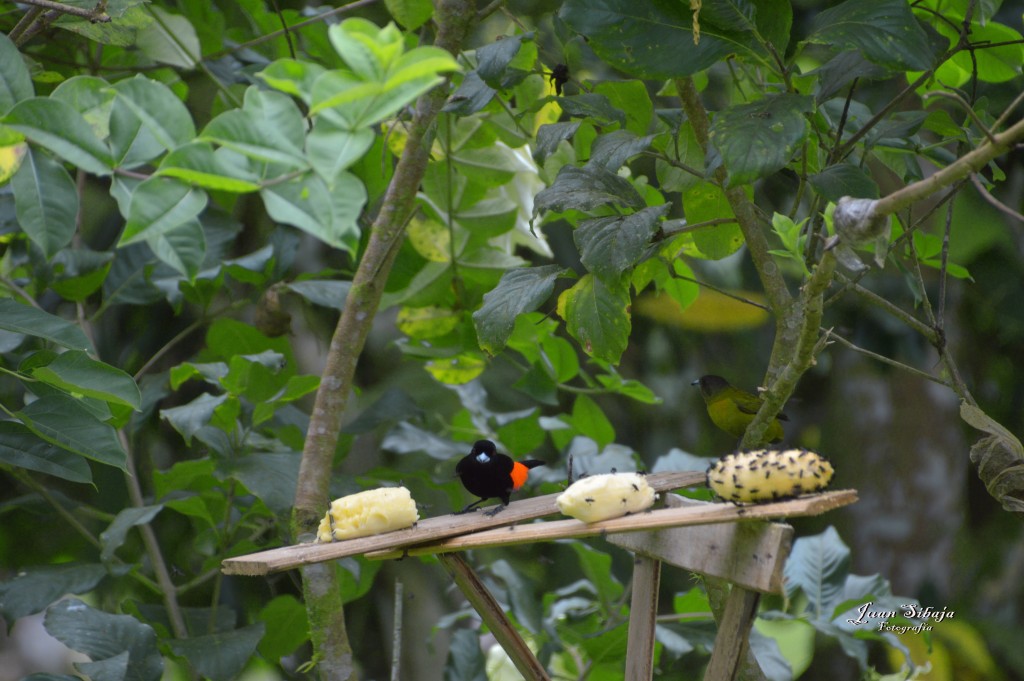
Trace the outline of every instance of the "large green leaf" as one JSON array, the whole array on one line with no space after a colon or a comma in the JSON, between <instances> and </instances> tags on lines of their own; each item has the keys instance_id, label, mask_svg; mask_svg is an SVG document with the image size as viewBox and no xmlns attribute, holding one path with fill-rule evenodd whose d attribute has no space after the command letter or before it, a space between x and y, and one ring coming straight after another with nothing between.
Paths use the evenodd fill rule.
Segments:
<instances>
[{"instance_id":1,"label":"large green leaf","mask_svg":"<svg viewBox=\"0 0 1024 681\"><path fill-rule=\"evenodd\" d=\"M810 601L809 607L814 613L814 619L831 619L834 609L844 598L843 591L850 563L850 550L843 542L834 528L829 527L826 531L818 535L803 538L795 544L792 552L785 565L785 582L787 594L792 596L799 588Z\"/></svg>"},{"instance_id":2,"label":"large green leaf","mask_svg":"<svg viewBox=\"0 0 1024 681\"><path fill-rule=\"evenodd\" d=\"M651 144L656 135L640 137L628 130L617 130L597 137L592 145L590 162L601 165L612 171L616 171L630 159L646 150Z\"/></svg>"},{"instance_id":3,"label":"large green leaf","mask_svg":"<svg viewBox=\"0 0 1024 681\"><path fill-rule=\"evenodd\" d=\"M703 182L685 189L682 200L688 224L697 224L717 219L732 217L732 210L722 189L714 184ZM691 254L715 260L726 257L737 251L744 243L742 234L737 224L732 222L722 224L712 225L697 230L692 233L693 241L699 252Z\"/></svg>"},{"instance_id":4,"label":"large green leaf","mask_svg":"<svg viewBox=\"0 0 1024 681\"><path fill-rule=\"evenodd\" d=\"M512 269L503 274L496 287L484 295L482 306L473 313L473 320L478 336L480 347L492 355L504 348L513 331L516 317L521 314L534 310L550 296L553 290L555 279L565 270L557 265L544 266Z\"/></svg>"},{"instance_id":5,"label":"large green leaf","mask_svg":"<svg viewBox=\"0 0 1024 681\"><path fill-rule=\"evenodd\" d=\"M687 4L670 0L651 0L643 2L632 0L569 0L561 7L560 16L576 32L586 37L589 45L599 57L616 67L634 75L650 78L665 79L691 75L711 66L733 53L746 53L757 45L753 33L740 26L717 26L701 17L700 41L695 46L691 10ZM779 11L780 3L776 0L755 0L741 3L753 7L764 6L767 14ZM702 12L715 4L722 4L725 0L704 0Z\"/></svg>"},{"instance_id":6,"label":"large green leaf","mask_svg":"<svg viewBox=\"0 0 1024 681\"><path fill-rule=\"evenodd\" d=\"M272 87L285 93L301 98L307 105L311 103L313 83L325 70L321 65L310 62L288 59L280 59L271 63L257 75Z\"/></svg>"},{"instance_id":7,"label":"large green leaf","mask_svg":"<svg viewBox=\"0 0 1024 681\"><path fill-rule=\"evenodd\" d=\"M203 54L196 29L186 17L170 13L157 5L150 5L146 8L156 20L139 30L137 46L147 56L155 61L185 69L193 69Z\"/></svg>"},{"instance_id":8,"label":"large green leaf","mask_svg":"<svg viewBox=\"0 0 1024 681\"><path fill-rule=\"evenodd\" d=\"M122 80L113 85L113 89L125 104L139 119L165 149L171 150L193 139L196 134L195 126L189 113L183 102L165 85L138 75L134 78Z\"/></svg>"},{"instance_id":9,"label":"large green leaf","mask_svg":"<svg viewBox=\"0 0 1024 681\"><path fill-rule=\"evenodd\" d=\"M178 147L164 157L160 164L157 175L177 178L187 183L213 191L223 191L243 193L256 191L260 189L259 179L244 163L236 162L245 160L241 155L230 153L215 153L210 143L195 141Z\"/></svg>"},{"instance_id":10,"label":"large green leaf","mask_svg":"<svg viewBox=\"0 0 1024 681\"><path fill-rule=\"evenodd\" d=\"M301 456L299 453L255 453L248 456L236 458L227 470L228 474L240 481L250 491L266 504L268 508L277 513L288 512L294 504L295 493Z\"/></svg>"},{"instance_id":11,"label":"large green leaf","mask_svg":"<svg viewBox=\"0 0 1024 681\"><path fill-rule=\"evenodd\" d=\"M866 58L873 62L895 70L928 70L935 63L935 49L927 35L914 16L906 0L879 0L868 2L861 0L847 0L816 15L808 42L831 44L838 49L854 49L863 53Z\"/></svg>"},{"instance_id":12,"label":"large green leaf","mask_svg":"<svg viewBox=\"0 0 1024 681\"><path fill-rule=\"evenodd\" d=\"M21 133L30 140L48 149L58 156L87 172L102 176L111 174L114 162L107 147L98 139L82 115L68 104L58 99L35 97L18 102L0 121Z\"/></svg>"},{"instance_id":13,"label":"large green leaf","mask_svg":"<svg viewBox=\"0 0 1024 681\"><path fill-rule=\"evenodd\" d=\"M591 274L586 274L573 287L560 294L558 302L558 313L566 322L567 329L589 355L616 364L627 346L631 326L629 309L630 299L627 286L619 284L611 286Z\"/></svg>"},{"instance_id":14,"label":"large green leaf","mask_svg":"<svg viewBox=\"0 0 1024 681\"><path fill-rule=\"evenodd\" d=\"M170 641L169 644L174 653L187 659L194 669L204 678L214 681L231 681L243 670L259 644L265 629L263 622L258 623L233 631Z\"/></svg>"},{"instance_id":15,"label":"large green leaf","mask_svg":"<svg viewBox=\"0 0 1024 681\"><path fill-rule=\"evenodd\" d=\"M131 506L121 510L107 528L99 535L102 548L101 555L101 561L108 562L113 558L115 552L126 540L128 531L133 527L149 523L164 507L160 505L137 507Z\"/></svg>"},{"instance_id":16,"label":"large green leaf","mask_svg":"<svg viewBox=\"0 0 1024 681\"><path fill-rule=\"evenodd\" d=\"M359 234L358 219L366 200L365 188L360 180L348 172L343 172L334 178L333 185L329 187L319 175L308 173L287 182L267 186L261 192L268 214L276 221L295 226L320 239L331 246L354 253L358 242Z\"/></svg>"},{"instance_id":17,"label":"large green leaf","mask_svg":"<svg viewBox=\"0 0 1024 681\"><path fill-rule=\"evenodd\" d=\"M159 681L163 673L163 659L157 646L157 635L151 627L128 615L116 615L95 609L78 599L61 600L47 609L43 625L51 635L72 649L86 654L95 663L113 659L122 654L128 654L122 681ZM94 673L91 677L97 681L116 678Z\"/></svg>"},{"instance_id":18,"label":"large green leaf","mask_svg":"<svg viewBox=\"0 0 1024 681\"><path fill-rule=\"evenodd\" d=\"M87 483L92 481L91 469L83 457L67 451L41 439L20 423L13 421L0 421L0 463L49 475L74 482Z\"/></svg>"},{"instance_id":19,"label":"large green leaf","mask_svg":"<svg viewBox=\"0 0 1024 681\"><path fill-rule=\"evenodd\" d=\"M141 405L141 395L137 385L131 376L119 369L91 358L86 353L79 351L69 351L59 355L47 365L32 370L33 377L72 393L100 399L115 404L120 404L138 410Z\"/></svg>"},{"instance_id":20,"label":"large green leaf","mask_svg":"<svg viewBox=\"0 0 1024 681\"><path fill-rule=\"evenodd\" d=\"M488 676L486 670L486 659L481 648L478 634L470 629L460 628L455 630L449 649L445 668L444 681L488 681Z\"/></svg>"},{"instance_id":21,"label":"large green leaf","mask_svg":"<svg viewBox=\"0 0 1024 681\"><path fill-rule=\"evenodd\" d=\"M262 607L257 618L264 623L266 631L259 644L259 652L266 659L272 662L277 662L282 658L292 653L309 638L309 626L305 605L291 594L284 594L273 598Z\"/></svg>"},{"instance_id":22,"label":"large green leaf","mask_svg":"<svg viewBox=\"0 0 1024 681\"><path fill-rule=\"evenodd\" d=\"M10 39L4 34L0 34L0 112L5 113L18 102L32 97L34 93L33 86L29 72L19 51Z\"/></svg>"},{"instance_id":23,"label":"large green leaf","mask_svg":"<svg viewBox=\"0 0 1024 681\"><path fill-rule=\"evenodd\" d=\"M414 31L430 19L434 11L433 3L429 0L385 0L385 5L393 18L408 31Z\"/></svg>"},{"instance_id":24,"label":"large green leaf","mask_svg":"<svg viewBox=\"0 0 1024 681\"><path fill-rule=\"evenodd\" d=\"M206 256L206 239L202 224L198 219L191 219L173 229L153 235L147 239L147 243L155 255L162 261L190 280L195 279Z\"/></svg>"},{"instance_id":25,"label":"large green leaf","mask_svg":"<svg viewBox=\"0 0 1024 681\"><path fill-rule=\"evenodd\" d=\"M132 194L126 224L117 247L123 247L139 241L151 239L171 231L196 218L206 206L208 199L206 193L175 179L156 176L146 180L136 187Z\"/></svg>"},{"instance_id":26,"label":"large green leaf","mask_svg":"<svg viewBox=\"0 0 1024 681\"><path fill-rule=\"evenodd\" d=\"M215 410L223 404L229 398L226 394L214 396L208 393L203 393L187 404L160 410L161 418L166 419L182 436L187 444L191 444L192 437L201 429L209 424L214 415Z\"/></svg>"},{"instance_id":27,"label":"large green leaf","mask_svg":"<svg viewBox=\"0 0 1024 681\"><path fill-rule=\"evenodd\" d=\"M257 160L281 163L297 170L308 166L302 148L305 135L305 126L302 115L292 99L278 92L262 91L254 86L247 89L242 109L229 110L214 118L203 130L199 139L214 142Z\"/></svg>"},{"instance_id":28,"label":"large green leaf","mask_svg":"<svg viewBox=\"0 0 1024 681\"><path fill-rule=\"evenodd\" d=\"M813 103L811 97L792 94L781 94L766 97L753 103L730 107L716 115L710 131L710 142L720 151L728 173L727 186L738 186L766 176L784 167L791 159L808 133L808 126L803 115L812 109Z\"/></svg>"},{"instance_id":29,"label":"large green leaf","mask_svg":"<svg viewBox=\"0 0 1024 681\"><path fill-rule=\"evenodd\" d=\"M113 428L95 417L79 400L59 393L42 396L14 414L36 435L51 443L92 460L126 470L126 455Z\"/></svg>"},{"instance_id":30,"label":"large green leaf","mask_svg":"<svg viewBox=\"0 0 1024 681\"><path fill-rule=\"evenodd\" d=\"M91 343L78 326L66 320L33 307L20 304L9 298L0 298L0 329L38 337L73 350L91 350Z\"/></svg>"},{"instance_id":31,"label":"large green leaf","mask_svg":"<svg viewBox=\"0 0 1024 681\"><path fill-rule=\"evenodd\" d=\"M60 83L51 94L51 98L63 101L79 112L90 126L98 139L106 139L109 135L109 122L116 95L106 80L93 76L75 76Z\"/></svg>"},{"instance_id":32,"label":"large green leaf","mask_svg":"<svg viewBox=\"0 0 1024 681\"><path fill-rule=\"evenodd\" d=\"M670 209L670 203L657 206L651 206L627 215L596 218L582 221L574 233L574 239L579 250L581 260L588 270L610 285L616 285L625 270L635 265L647 250L651 239L660 227L660 219Z\"/></svg>"},{"instance_id":33,"label":"large green leaf","mask_svg":"<svg viewBox=\"0 0 1024 681\"><path fill-rule=\"evenodd\" d=\"M11 182L19 225L49 260L70 242L76 230L79 206L78 193L74 182L64 166L42 150L30 146Z\"/></svg>"},{"instance_id":34,"label":"large green leaf","mask_svg":"<svg viewBox=\"0 0 1024 681\"><path fill-rule=\"evenodd\" d=\"M344 171L361 158L374 143L375 133L369 128L351 130L338 127L329 118L321 117L316 122L307 139L306 148L310 163L326 182L331 183Z\"/></svg>"},{"instance_id":35,"label":"large green leaf","mask_svg":"<svg viewBox=\"0 0 1024 681\"><path fill-rule=\"evenodd\" d=\"M808 181L818 194L830 202L837 202L841 197L846 196L861 198L879 198L879 188L876 182L861 167L847 163L841 163L829 167L824 170L809 177Z\"/></svg>"},{"instance_id":36,"label":"large green leaf","mask_svg":"<svg viewBox=\"0 0 1024 681\"><path fill-rule=\"evenodd\" d=\"M562 167L551 186L546 188L537 194L534 199L534 210L537 214L546 210L561 212L574 209L584 211L611 204L637 209L643 208L646 204L641 196L628 180L600 165L589 164L582 167L567 165Z\"/></svg>"},{"instance_id":37,"label":"large green leaf","mask_svg":"<svg viewBox=\"0 0 1024 681\"><path fill-rule=\"evenodd\" d=\"M62 564L51 566L37 567L21 570L11 580L0 583L0 612L8 625L21 618L42 611L55 601L67 594L78 594L91 591L108 572L101 564Z\"/></svg>"}]
</instances>

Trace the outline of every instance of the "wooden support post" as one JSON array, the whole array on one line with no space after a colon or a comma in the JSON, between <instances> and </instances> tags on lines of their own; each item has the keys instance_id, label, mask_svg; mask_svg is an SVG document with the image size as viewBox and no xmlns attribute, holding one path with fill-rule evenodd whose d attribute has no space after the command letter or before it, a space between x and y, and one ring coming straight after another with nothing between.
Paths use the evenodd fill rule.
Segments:
<instances>
[{"instance_id":1,"label":"wooden support post","mask_svg":"<svg viewBox=\"0 0 1024 681\"><path fill-rule=\"evenodd\" d=\"M634 561L628 639L625 681L650 681L653 677L653 658L655 643L655 629L661 570L661 561L636 554Z\"/></svg>"},{"instance_id":2,"label":"wooden support post","mask_svg":"<svg viewBox=\"0 0 1024 681\"><path fill-rule=\"evenodd\" d=\"M526 681L550 681L546 671L516 630L500 606L463 557L457 554L439 554L438 559L490 630Z\"/></svg>"},{"instance_id":3,"label":"wooden support post","mask_svg":"<svg viewBox=\"0 0 1024 681\"><path fill-rule=\"evenodd\" d=\"M718 630L709 664L705 672L704 681L733 681L746 659L749 646L749 635L756 612L760 594L734 585L727 597L722 617L718 624Z\"/></svg>"}]
</instances>

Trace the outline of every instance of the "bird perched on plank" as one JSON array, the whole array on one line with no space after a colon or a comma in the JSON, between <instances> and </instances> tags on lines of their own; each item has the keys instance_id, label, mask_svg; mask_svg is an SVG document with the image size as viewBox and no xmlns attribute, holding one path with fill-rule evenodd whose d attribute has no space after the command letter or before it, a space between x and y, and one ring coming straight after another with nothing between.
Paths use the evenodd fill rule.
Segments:
<instances>
[{"instance_id":1,"label":"bird perched on plank","mask_svg":"<svg viewBox=\"0 0 1024 681\"><path fill-rule=\"evenodd\" d=\"M706 375L691 383L699 386L711 420L720 429L738 438L742 436L760 408L763 401L761 397L730 385L724 378L716 375ZM764 437L769 443L781 442L784 434L780 420L788 420L787 415L779 413L766 431Z\"/></svg>"},{"instance_id":2,"label":"bird perched on plank","mask_svg":"<svg viewBox=\"0 0 1024 681\"><path fill-rule=\"evenodd\" d=\"M521 488L528 478L529 470L545 464L542 460L528 460L517 462L507 455L498 452L494 443L488 440L480 440L475 442L469 454L460 460L456 466L455 472L468 492L481 498L461 509L457 514L467 513L491 498L499 498L501 505L485 513L491 517L504 509L510 502L511 493Z\"/></svg>"}]
</instances>

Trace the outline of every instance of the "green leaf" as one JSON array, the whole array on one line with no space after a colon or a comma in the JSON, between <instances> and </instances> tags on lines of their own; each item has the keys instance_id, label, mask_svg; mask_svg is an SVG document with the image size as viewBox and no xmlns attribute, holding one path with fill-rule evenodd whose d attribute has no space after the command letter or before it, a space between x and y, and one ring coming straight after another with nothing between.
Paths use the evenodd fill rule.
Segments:
<instances>
[{"instance_id":1,"label":"green leaf","mask_svg":"<svg viewBox=\"0 0 1024 681\"><path fill-rule=\"evenodd\" d=\"M896 71L911 70L925 71L931 68L935 60L935 49L905 0L878 0L870 3L859 0L847 0L840 4L825 10L816 15L808 42L830 44L838 50L849 49L858 50L871 61Z\"/></svg>"},{"instance_id":2,"label":"green leaf","mask_svg":"<svg viewBox=\"0 0 1024 681\"><path fill-rule=\"evenodd\" d=\"M163 509L162 505L136 507L132 506L121 510L107 528L99 535L102 548L101 559L105 563L110 561L114 556L115 552L126 540L128 531L135 526L147 524Z\"/></svg>"},{"instance_id":3,"label":"green leaf","mask_svg":"<svg viewBox=\"0 0 1024 681\"><path fill-rule=\"evenodd\" d=\"M163 262L167 264L184 276L190 281L194 280L206 256L206 242L204 230L200 222L196 219L192 219L167 231L161 232L148 237L146 242L155 255Z\"/></svg>"},{"instance_id":4,"label":"green leaf","mask_svg":"<svg viewBox=\"0 0 1024 681\"><path fill-rule=\"evenodd\" d=\"M574 233L574 240L579 250L582 263L596 276L611 285L616 284L626 270L635 265L646 252L652 238L659 230L660 220L670 208L669 204L648 207L628 215L597 218L583 221Z\"/></svg>"},{"instance_id":5,"label":"green leaf","mask_svg":"<svg viewBox=\"0 0 1024 681\"><path fill-rule=\"evenodd\" d=\"M118 245L119 249L136 242L151 239L176 229L196 218L205 209L208 199L207 194L176 179L156 176L144 181L136 187L132 194L126 224Z\"/></svg>"},{"instance_id":6,"label":"green leaf","mask_svg":"<svg viewBox=\"0 0 1024 681\"><path fill-rule=\"evenodd\" d=\"M578 395L574 403L571 418L571 423L578 432L583 433L597 443L599 447L603 448L615 440L615 432L614 428L600 407L588 395Z\"/></svg>"},{"instance_id":7,"label":"green leaf","mask_svg":"<svg viewBox=\"0 0 1024 681\"><path fill-rule=\"evenodd\" d=\"M341 128L335 125L329 118L321 117L316 122L307 139L306 147L310 163L324 181L330 184L338 178L340 173L358 161L374 143L376 134L369 128L350 130Z\"/></svg>"},{"instance_id":8,"label":"green leaf","mask_svg":"<svg viewBox=\"0 0 1024 681\"><path fill-rule=\"evenodd\" d=\"M595 85L594 93L605 96L612 107L623 112L625 116L625 129L639 136L647 133L651 125L654 110L646 84L638 80L626 80L622 81L605 81Z\"/></svg>"},{"instance_id":9,"label":"green leaf","mask_svg":"<svg viewBox=\"0 0 1024 681\"><path fill-rule=\"evenodd\" d=\"M215 396L208 393L203 393L187 404L161 410L160 414L161 418L166 419L182 436L185 440L186 444L191 445L192 437L200 430L209 424L214 415L215 410L229 398L226 394Z\"/></svg>"},{"instance_id":10,"label":"green leaf","mask_svg":"<svg viewBox=\"0 0 1024 681\"><path fill-rule=\"evenodd\" d=\"M771 95L752 103L730 107L716 115L709 134L709 141L721 152L728 174L727 186L732 187L748 183L768 175L784 167L794 155L807 135L809 129L803 115L813 108L813 100L807 96L791 94Z\"/></svg>"},{"instance_id":11,"label":"green leaf","mask_svg":"<svg viewBox=\"0 0 1024 681\"><path fill-rule=\"evenodd\" d=\"M619 284L610 286L591 274L587 274L572 287L561 294L558 300L558 315L566 321L567 329L589 355L616 364L627 345L631 326L629 309L630 299L627 286Z\"/></svg>"},{"instance_id":12,"label":"green leaf","mask_svg":"<svg viewBox=\"0 0 1024 681\"><path fill-rule=\"evenodd\" d=\"M58 99L35 97L18 102L0 121L21 133L30 140L48 149L58 156L87 172L103 176L111 174L114 163L108 149L96 136L82 115L68 104Z\"/></svg>"},{"instance_id":13,"label":"green leaf","mask_svg":"<svg viewBox=\"0 0 1024 681\"><path fill-rule=\"evenodd\" d=\"M240 674L255 651L264 633L265 627L263 621L252 625L232 631L169 641L169 646L174 653L188 660L190 664L202 677L215 681L230 681Z\"/></svg>"},{"instance_id":14,"label":"green leaf","mask_svg":"<svg viewBox=\"0 0 1024 681\"><path fill-rule=\"evenodd\" d=\"M313 304L333 308L339 310L343 309L351 285L350 281L317 280L302 280L284 284L287 289L301 296Z\"/></svg>"},{"instance_id":15,"label":"green leaf","mask_svg":"<svg viewBox=\"0 0 1024 681\"><path fill-rule=\"evenodd\" d=\"M414 31L424 24L432 17L434 10L431 0L385 0L385 4L391 16L404 28L409 31Z\"/></svg>"},{"instance_id":16,"label":"green leaf","mask_svg":"<svg viewBox=\"0 0 1024 681\"><path fill-rule=\"evenodd\" d=\"M165 85L139 75L133 78L120 81L113 85L113 89L126 106L132 111L165 149L171 150L192 140L197 133L190 114L182 101Z\"/></svg>"},{"instance_id":17,"label":"green leaf","mask_svg":"<svg viewBox=\"0 0 1024 681\"><path fill-rule=\"evenodd\" d=\"M92 483L91 469L84 458L53 445L41 439L20 423L13 421L0 421L0 463L41 473L78 483Z\"/></svg>"},{"instance_id":18,"label":"green leaf","mask_svg":"<svg viewBox=\"0 0 1024 681\"><path fill-rule=\"evenodd\" d=\"M683 191L682 204L685 208L687 223L697 224L716 219L732 217L733 213L725 194L721 188L711 183L700 183ZM742 234L737 223L725 223L702 228L692 233L694 243L704 257L714 260L726 257L737 251L744 243Z\"/></svg>"},{"instance_id":19,"label":"green leaf","mask_svg":"<svg viewBox=\"0 0 1024 681\"><path fill-rule=\"evenodd\" d=\"M209 123L200 135L199 140L214 142L254 159L261 161L281 163L298 170L308 166L302 148L305 132L302 115L295 103L287 96L273 91L260 91L254 85L246 91L243 109L232 109L220 114Z\"/></svg>"},{"instance_id":20,"label":"green leaf","mask_svg":"<svg viewBox=\"0 0 1024 681\"><path fill-rule=\"evenodd\" d=\"M614 576L614 572L611 568L611 556L607 553L593 548L578 541L573 541L571 545L577 556L583 576L597 589L598 595L607 612L614 602L622 596L623 586Z\"/></svg>"},{"instance_id":21,"label":"green leaf","mask_svg":"<svg viewBox=\"0 0 1024 681\"><path fill-rule=\"evenodd\" d=\"M810 601L808 608L813 614L813 619L831 621L834 609L844 598L843 591L849 569L850 551L833 527L829 527L824 533L810 537L803 537L796 542L792 552L785 565L785 583L787 595L791 598L799 588Z\"/></svg>"},{"instance_id":22,"label":"green leaf","mask_svg":"<svg viewBox=\"0 0 1024 681\"><path fill-rule=\"evenodd\" d=\"M125 470L127 457L113 428L95 417L79 400L58 393L43 396L27 405L15 414L32 432L48 442L95 461Z\"/></svg>"},{"instance_id":23,"label":"green leaf","mask_svg":"<svg viewBox=\"0 0 1024 681\"><path fill-rule=\"evenodd\" d=\"M365 188L360 180L348 172L343 172L334 178L333 186L329 187L319 175L308 173L289 181L265 187L261 192L268 214L276 221L292 225L320 239L329 245L351 253L355 252L359 236L358 218L366 201Z\"/></svg>"},{"instance_id":24,"label":"green leaf","mask_svg":"<svg viewBox=\"0 0 1024 681\"><path fill-rule=\"evenodd\" d=\"M33 307L20 304L9 298L0 298L0 329L41 338L73 350L92 350L91 345L88 339L78 326L66 320Z\"/></svg>"},{"instance_id":25,"label":"green leaf","mask_svg":"<svg viewBox=\"0 0 1024 681\"><path fill-rule=\"evenodd\" d=\"M503 274L496 287L484 295L482 306L473 313L473 320L478 336L480 347L489 353L495 354L504 348L514 328L516 318L521 314L534 310L552 294L555 279L565 271L557 264L537 267L521 268L510 270Z\"/></svg>"},{"instance_id":26,"label":"green leaf","mask_svg":"<svg viewBox=\"0 0 1024 681\"><path fill-rule=\"evenodd\" d=\"M581 125L581 121L567 121L543 125L537 130L536 139L533 151L533 157L539 164L543 164L548 157L555 152L561 141L571 139Z\"/></svg>"},{"instance_id":27,"label":"green leaf","mask_svg":"<svg viewBox=\"0 0 1024 681\"><path fill-rule=\"evenodd\" d=\"M255 453L234 460L227 470L228 474L240 481L246 488L260 499L275 513L285 513L293 507L301 455L297 453Z\"/></svg>"},{"instance_id":28,"label":"green leaf","mask_svg":"<svg viewBox=\"0 0 1024 681\"><path fill-rule=\"evenodd\" d=\"M5 113L17 103L30 98L35 94L29 71L18 49L5 34L0 34L0 111Z\"/></svg>"},{"instance_id":29,"label":"green leaf","mask_svg":"<svg viewBox=\"0 0 1024 681\"><path fill-rule=\"evenodd\" d=\"M256 617L265 625L265 633L259 644L259 653L270 662L278 662L284 657L292 653L309 638L309 626L305 606L294 596L286 594L275 597L265 604Z\"/></svg>"},{"instance_id":30,"label":"green leaf","mask_svg":"<svg viewBox=\"0 0 1024 681\"><path fill-rule=\"evenodd\" d=\"M102 362L90 358L84 351L68 351L59 355L46 366L35 368L31 373L37 379L72 393L95 398L114 404L119 404L137 410L141 408L141 393L131 376L121 370Z\"/></svg>"},{"instance_id":31,"label":"green leaf","mask_svg":"<svg viewBox=\"0 0 1024 681\"><path fill-rule=\"evenodd\" d=\"M20 226L48 259L70 243L76 231L79 205L78 194L74 181L63 165L48 154L30 145L11 181L17 218Z\"/></svg>"},{"instance_id":32,"label":"green leaf","mask_svg":"<svg viewBox=\"0 0 1024 681\"><path fill-rule=\"evenodd\" d=\"M106 569L101 564L63 564L23 569L8 581L0 583L0 611L9 627L17 619L40 612L66 594L79 594L88 592L94 589L107 573Z\"/></svg>"},{"instance_id":33,"label":"green leaf","mask_svg":"<svg viewBox=\"0 0 1024 681\"><path fill-rule=\"evenodd\" d=\"M177 178L187 183L214 191L224 191L242 193L257 191L261 188L258 177L244 165L230 162L241 158L232 154L215 153L210 144L196 141L185 144L175 149L162 160L155 175Z\"/></svg>"},{"instance_id":34,"label":"green leaf","mask_svg":"<svg viewBox=\"0 0 1024 681\"><path fill-rule=\"evenodd\" d=\"M870 198L877 199L879 195L879 188L876 182L860 167L847 163L841 163L829 167L821 172L808 177L809 182L818 194L830 202L837 202L842 196L849 196L857 198Z\"/></svg>"},{"instance_id":35,"label":"green leaf","mask_svg":"<svg viewBox=\"0 0 1024 681\"><path fill-rule=\"evenodd\" d=\"M45 629L54 637L70 648L86 654L95 662L102 662L126 653L128 658L123 681L159 681L163 673L163 659L157 646L157 638L153 629L130 616L110 614L93 608L80 600L72 598L60 601L48 608L44 621ZM103 681L113 678L104 676ZM97 681L102 677L92 676Z\"/></svg>"},{"instance_id":36,"label":"green leaf","mask_svg":"<svg viewBox=\"0 0 1024 681\"><path fill-rule=\"evenodd\" d=\"M495 89L504 89L521 81L527 73L520 71L516 74L508 74L510 64L519 52L524 41L533 40L533 32L511 36L501 36L499 40L476 49L477 65L476 72L487 85Z\"/></svg>"},{"instance_id":37,"label":"green leaf","mask_svg":"<svg viewBox=\"0 0 1024 681\"><path fill-rule=\"evenodd\" d=\"M468 116L479 111L489 104L496 94L496 90L487 85L474 70L465 75L457 90L450 96L442 111L456 114L460 116Z\"/></svg>"},{"instance_id":38,"label":"green leaf","mask_svg":"<svg viewBox=\"0 0 1024 681\"><path fill-rule=\"evenodd\" d=\"M601 166L589 164L583 167L567 165L562 167L552 185L539 192L534 198L534 211L535 215L547 210L562 212L572 209L586 211L605 205L620 205L639 210L647 204L628 180Z\"/></svg>"},{"instance_id":39,"label":"green leaf","mask_svg":"<svg viewBox=\"0 0 1024 681\"><path fill-rule=\"evenodd\" d=\"M326 71L321 65L310 62L288 59L280 59L273 62L256 75L272 87L285 93L301 98L308 106L311 102L313 84L318 77Z\"/></svg>"},{"instance_id":40,"label":"green leaf","mask_svg":"<svg viewBox=\"0 0 1024 681\"><path fill-rule=\"evenodd\" d=\"M184 69L193 69L202 55L202 51L196 29L186 17L169 13L160 6L151 5L146 8L156 20L139 30L136 46L147 56L155 61Z\"/></svg>"},{"instance_id":41,"label":"green leaf","mask_svg":"<svg viewBox=\"0 0 1024 681\"><path fill-rule=\"evenodd\" d=\"M617 130L597 137L592 145L590 162L604 166L609 170L615 172L630 159L646 150L651 144L656 135L648 135L642 138L627 130Z\"/></svg>"},{"instance_id":42,"label":"green leaf","mask_svg":"<svg viewBox=\"0 0 1024 681\"><path fill-rule=\"evenodd\" d=\"M470 629L461 628L455 630L452 638L444 671L444 681L488 681L486 670L486 660L481 649L478 634Z\"/></svg>"},{"instance_id":43,"label":"green leaf","mask_svg":"<svg viewBox=\"0 0 1024 681\"><path fill-rule=\"evenodd\" d=\"M691 11L685 2L636 2L632 0L569 0L562 5L559 15L574 31L586 37L588 44L601 59L630 74L655 79L668 79L691 75L710 67L734 52L747 53L756 43L752 33L733 26L718 27L701 17L700 41L695 46ZM780 3L759 1L745 4L764 7L766 12L778 11ZM712 3L705 3L704 10Z\"/></svg>"}]
</instances>

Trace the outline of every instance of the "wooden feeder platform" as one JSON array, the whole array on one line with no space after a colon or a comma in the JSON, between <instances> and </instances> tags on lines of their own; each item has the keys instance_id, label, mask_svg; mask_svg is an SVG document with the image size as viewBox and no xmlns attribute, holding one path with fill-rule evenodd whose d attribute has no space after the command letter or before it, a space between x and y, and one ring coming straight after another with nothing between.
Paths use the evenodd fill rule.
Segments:
<instances>
[{"instance_id":1,"label":"wooden feeder platform","mask_svg":"<svg viewBox=\"0 0 1024 681\"><path fill-rule=\"evenodd\" d=\"M257 576L360 554L371 559L393 559L435 554L526 680L548 681L549 676L502 609L459 552L474 549L599 535L635 555L625 676L626 681L645 681L652 678L656 608L662 563L731 583L704 681L731 681L747 659L749 634L761 593L783 593L783 567L792 547L793 528L768 519L818 515L857 501L856 490L839 490L783 501L745 506L694 501L674 494L662 494L664 506L650 511L594 523L570 519L540 521L536 519L560 514L554 494L517 501L493 517L480 513L438 516L422 520L410 528L373 536L323 544L298 544L227 559L221 564L224 574ZM659 493L705 484L703 472L649 474L646 481Z\"/></svg>"}]
</instances>

